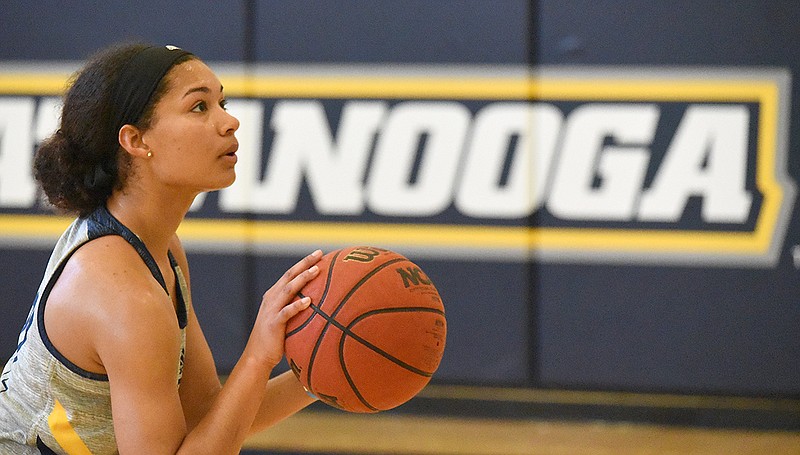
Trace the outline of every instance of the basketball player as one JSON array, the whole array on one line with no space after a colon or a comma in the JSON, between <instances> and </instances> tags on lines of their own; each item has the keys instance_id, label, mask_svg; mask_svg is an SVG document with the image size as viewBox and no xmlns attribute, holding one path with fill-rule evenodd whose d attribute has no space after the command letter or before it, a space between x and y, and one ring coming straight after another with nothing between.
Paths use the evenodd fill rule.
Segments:
<instances>
[{"instance_id":1,"label":"basketball player","mask_svg":"<svg viewBox=\"0 0 800 455\"><path fill-rule=\"evenodd\" d=\"M318 250L296 263L264 294L255 324L239 361L223 387L219 381L212 356L192 307L187 258L175 232L198 193L228 187L235 179L238 121L226 112L224 91L216 75L197 57L178 48L139 45L109 47L90 61L75 77L66 95L59 130L40 146L35 158L34 173L53 206L80 215L57 242L15 352L0 378L0 454L237 454L247 436L300 410L313 401L290 371L269 380L271 372L283 355L286 321L310 304L310 299L294 300L296 293L319 272L315 264L323 254Z\"/></svg>"}]
</instances>

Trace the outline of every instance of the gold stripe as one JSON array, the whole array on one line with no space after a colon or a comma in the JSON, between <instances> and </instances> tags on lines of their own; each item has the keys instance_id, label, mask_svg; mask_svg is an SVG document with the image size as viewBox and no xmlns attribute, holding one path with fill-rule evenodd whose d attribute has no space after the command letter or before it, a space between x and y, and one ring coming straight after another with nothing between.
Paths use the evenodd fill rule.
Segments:
<instances>
[{"instance_id":1,"label":"gold stripe","mask_svg":"<svg viewBox=\"0 0 800 455\"><path fill-rule=\"evenodd\" d=\"M533 228L522 226L478 226L435 224L412 224L267 221L187 218L177 231L183 241L251 244L289 244L296 245L325 243L348 244L402 245L419 247L536 250L631 252L647 251L652 252L743 254L757 254L765 252L770 240L769 230L762 229L755 232L673 231L621 230L581 228ZM0 237L27 239L39 238L56 239L69 224L70 219L45 215L0 215Z\"/></svg>"},{"instance_id":2,"label":"gold stripe","mask_svg":"<svg viewBox=\"0 0 800 455\"><path fill-rule=\"evenodd\" d=\"M8 238L40 238L57 239L69 225L74 218L46 215L0 215L0 236Z\"/></svg>"},{"instance_id":3,"label":"gold stripe","mask_svg":"<svg viewBox=\"0 0 800 455\"><path fill-rule=\"evenodd\" d=\"M776 85L771 81L753 80L736 81L728 80L647 80L618 80L585 78L579 79L519 78L497 77L492 78L442 77L319 77L232 76L220 75L228 96L275 98L320 98L324 99L351 98L456 99L485 100L521 100L525 101L554 100L650 101L747 102L759 102L764 93Z\"/></svg>"},{"instance_id":4,"label":"gold stripe","mask_svg":"<svg viewBox=\"0 0 800 455\"><path fill-rule=\"evenodd\" d=\"M68 455L92 455L90 451L72 427L65 409L58 400L55 400L54 408L48 417L48 423L51 433L61 447L66 451Z\"/></svg>"},{"instance_id":5,"label":"gold stripe","mask_svg":"<svg viewBox=\"0 0 800 455\"><path fill-rule=\"evenodd\" d=\"M764 90L775 86L771 81L750 80L736 81L732 80L606 79L591 78L567 79L524 77L392 77L336 76L322 77L294 76L290 77L234 75L219 74L228 96L279 98L393 98L434 99L541 100L702 101L706 102L723 101L758 102ZM0 73L0 94L59 95L63 93L69 76L65 74L49 73Z\"/></svg>"},{"instance_id":6,"label":"gold stripe","mask_svg":"<svg viewBox=\"0 0 800 455\"><path fill-rule=\"evenodd\" d=\"M698 231L656 231L566 228L533 228L522 226L481 226L430 224L347 223L321 222L283 222L231 220L186 219L178 230L182 239L201 241L239 241L252 244L272 243L298 244L323 242L347 244L357 243L382 244L402 244L412 246L441 248L454 247L533 249L620 251L759 253L764 252L766 246L754 241L756 234L748 232L741 233Z\"/></svg>"},{"instance_id":7,"label":"gold stripe","mask_svg":"<svg viewBox=\"0 0 800 455\"><path fill-rule=\"evenodd\" d=\"M228 95L233 96L276 98L393 98L436 99L529 99L531 93L530 80L523 78L481 78L409 77L315 77L231 76L221 75L220 78Z\"/></svg>"},{"instance_id":8,"label":"gold stripe","mask_svg":"<svg viewBox=\"0 0 800 455\"><path fill-rule=\"evenodd\" d=\"M4 95L28 95L39 96L54 95L59 96L64 93L67 85L69 75L54 73L49 74L29 73L5 73L0 75L0 92Z\"/></svg>"}]
</instances>

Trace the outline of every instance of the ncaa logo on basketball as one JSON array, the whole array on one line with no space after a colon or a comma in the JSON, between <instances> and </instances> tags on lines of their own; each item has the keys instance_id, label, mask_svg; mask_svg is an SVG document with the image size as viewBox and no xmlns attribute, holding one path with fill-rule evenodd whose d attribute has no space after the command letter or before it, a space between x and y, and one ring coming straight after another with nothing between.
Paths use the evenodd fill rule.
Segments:
<instances>
[{"instance_id":1,"label":"ncaa logo on basketball","mask_svg":"<svg viewBox=\"0 0 800 455\"><path fill-rule=\"evenodd\" d=\"M241 121L236 183L214 195L199 195L180 233L189 248L231 251L240 248L265 254L306 251L309 247L372 243L418 256L488 260L772 267L779 260L794 204L795 186L787 173L790 73L781 69L719 68L585 68L324 66L297 71L283 67L259 66L245 73L239 68L212 64L224 83L230 112ZM64 228L39 203L29 166L35 146L58 126L58 97L69 74L61 65L0 68L0 239L16 243L54 237Z\"/></svg>"}]
</instances>

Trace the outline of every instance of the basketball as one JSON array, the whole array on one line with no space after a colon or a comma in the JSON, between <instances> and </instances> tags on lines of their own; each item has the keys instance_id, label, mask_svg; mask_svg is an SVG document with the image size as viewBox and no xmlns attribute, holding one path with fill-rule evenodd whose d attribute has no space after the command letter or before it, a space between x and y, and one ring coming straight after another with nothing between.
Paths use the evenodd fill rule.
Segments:
<instances>
[{"instance_id":1,"label":"basketball","mask_svg":"<svg viewBox=\"0 0 800 455\"><path fill-rule=\"evenodd\" d=\"M312 299L311 306L288 321L285 345L286 358L292 370L306 389L328 405L350 412L372 413L390 409L407 402L425 387L438 367L445 347L446 323L443 303L435 286L419 267L402 255L388 250L372 247L351 247L329 252L319 261L320 274L302 289L299 297L308 296Z\"/></svg>"}]
</instances>

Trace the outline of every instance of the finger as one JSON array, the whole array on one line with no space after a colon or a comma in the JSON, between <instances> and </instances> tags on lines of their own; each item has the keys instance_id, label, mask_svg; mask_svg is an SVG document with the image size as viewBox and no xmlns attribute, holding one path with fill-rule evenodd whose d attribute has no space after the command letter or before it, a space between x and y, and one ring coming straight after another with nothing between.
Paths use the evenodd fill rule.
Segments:
<instances>
[{"instance_id":1,"label":"finger","mask_svg":"<svg viewBox=\"0 0 800 455\"><path fill-rule=\"evenodd\" d=\"M294 298L297 294L305 285L316 277L319 273L319 268L316 264L299 274L286 284L283 289L283 293L290 298Z\"/></svg>"},{"instance_id":2,"label":"finger","mask_svg":"<svg viewBox=\"0 0 800 455\"><path fill-rule=\"evenodd\" d=\"M279 319L282 324L287 323L290 319L304 310L310 306L312 302L310 297L303 297L285 306L279 313Z\"/></svg>"},{"instance_id":3,"label":"finger","mask_svg":"<svg viewBox=\"0 0 800 455\"><path fill-rule=\"evenodd\" d=\"M300 260L287 270L279 281L288 282L292 280L299 275L310 268L320 260L323 256L322 251L318 249Z\"/></svg>"}]
</instances>

